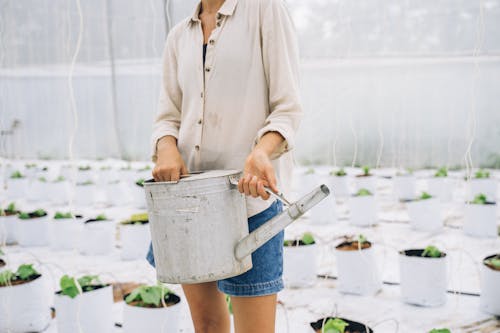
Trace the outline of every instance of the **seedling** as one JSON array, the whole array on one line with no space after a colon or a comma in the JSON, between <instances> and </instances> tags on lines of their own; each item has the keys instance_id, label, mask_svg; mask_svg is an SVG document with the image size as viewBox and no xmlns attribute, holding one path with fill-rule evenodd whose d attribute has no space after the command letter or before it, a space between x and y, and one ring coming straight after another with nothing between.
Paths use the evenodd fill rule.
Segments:
<instances>
[{"instance_id":1,"label":"seedling","mask_svg":"<svg viewBox=\"0 0 500 333\"><path fill-rule=\"evenodd\" d=\"M322 332L327 333L344 333L346 328L349 324L343 320L339 318L333 318L335 319L329 318L325 323L322 328Z\"/></svg>"},{"instance_id":2,"label":"seedling","mask_svg":"<svg viewBox=\"0 0 500 333\"><path fill-rule=\"evenodd\" d=\"M345 168L342 168L337 171L331 171L330 174L332 176L342 177L347 175L347 174L344 169Z\"/></svg>"},{"instance_id":3,"label":"seedling","mask_svg":"<svg viewBox=\"0 0 500 333\"><path fill-rule=\"evenodd\" d=\"M32 212L23 212L19 213L18 217L21 219L26 220L26 219L39 218L47 215L47 213L46 211L42 209L39 209Z\"/></svg>"},{"instance_id":4,"label":"seedling","mask_svg":"<svg viewBox=\"0 0 500 333\"><path fill-rule=\"evenodd\" d=\"M44 177L40 177L39 176L38 181L45 183L47 182L47 179Z\"/></svg>"},{"instance_id":5,"label":"seedling","mask_svg":"<svg viewBox=\"0 0 500 333\"><path fill-rule=\"evenodd\" d=\"M91 291L98 287L103 286L99 280L98 276L83 276L78 279L76 279L65 274L60 280L61 294L68 296L71 298L75 298L79 293Z\"/></svg>"},{"instance_id":6,"label":"seedling","mask_svg":"<svg viewBox=\"0 0 500 333\"><path fill-rule=\"evenodd\" d=\"M478 179L485 179L490 177L490 175L489 171L484 170L480 169L475 174L475 178Z\"/></svg>"},{"instance_id":7,"label":"seedling","mask_svg":"<svg viewBox=\"0 0 500 333\"><path fill-rule=\"evenodd\" d=\"M484 205L488 203L488 201L486 195L482 194L478 194L471 203L474 204Z\"/></svg>"},{"instance_id":8,"label":"seedling","mask_svg":"<svg viewBox=\"0 0 500 333\"><path fill-rule=\"evenodd\" d=\"M102 221L107 220L109 219L105 216L107 215L101 214L100 214L94 219L97 221Z\"/></svg>"},{"instance_id":9,"label":"seedling","mask_svg":"<svg viewBox=\"0 0 500 333\"><path fill-rule=\"evenodd\" d=\"M356 196L371 196L372 194L369 190L362 188L364 189L360 189L355 195Z\"/></svg>"},{"instance_id":10,"label":"seedling","mask_svg":"<svg viewBox=\"0 0 500 333\"><path fill-rule=\"evenodd\" d=\"M15 273L10 270L6 270L0 273L0 286L5 286L10 285L17 282L27 282L32 280L36 278L41 275L32 267L32 264L24 264L20 265Z\"/></svg>"},{"instance_id":11,"label":"seedling","mask_svg":"<svg viewBox=\"0 0 500 333\"><path fill-rule=\"evenodd\" d=\"M446 328L442 328L440 329L433 329L428 333L450 333L452 332L448 329Z\"/></svg>"},{"instance_id":12,"label":"seedling","mask_svg":"<svg viewBox=\"0 0 500 333\"><path fill-rule=\"evenodd\" d=\"M145 171L151 170L151 166L149 165L147 165L145 166L137 171L140 171L138 172Z\"/></svg>"},{"instance_id":13,"label":"seedling","mask_svg":"<svg viewBox=\"0 0 500 333\"><path fill-rule=\"evenodd\" d=\"M315 243L315 240L312 234L310 233L304 233L301 240L304 245L311 245Z\"/></svg>"},{"instance_id":14,"label":"seedling","mask_svg":"<svg viewBox=\"0 0 500 333\"><path fill-rule=\"evenodd\" d=\"M143 178L139 179L134 183L138 186L143 187L144 185L145 179L141 179Z\"/></svg>"},{"instance_id":15,"label":"seedling","mask_svg":"<svg viewBox=\"0 0 500 333\"><path fill-rule=\"evenodd\" d=\"M360 245L366 242L368 242L365 236L361 234L359 235L358 236L357 240Z\"/></svg>"},{"instance_id":16,"label":"seedling","mask_svg":"<svg viewBox=\"0 0 500 333\"><path fill-rule=\"evenodd\" d=\"M423 257L435 258L439 258L442 257L442 253L437 247L430 245L425 248L421 255Z\"/></svg>"},{"instance_id":17,"label":"seedling","mask_svg":"<svg viewBox=\"0 0 500 333\"><path fill-rule=\"evenodd\" d=\"M11 179L20 179L24 178L24 175L19 171L14 171L10 176Z\"/></svg>"},{"instance_id":18,"label":"seedling","mask_svg":"<svg viewBox=\"0 0 500 333\"><path fill-rule=\"evenodd\" d=\"M93 181L89 180L86 181L77 183L76 185L78 186L82 186L93 185L94 183Z\"/></svg>"},{"instance_id":19,"label":"seedling","mask_svg":"<svg viewBox=\"0 0 500 333\"><path fill-rule=\"evenodd\" d=\"M87 171L91 170L91 166L89 165L85 166L79 166L78 169L80 171Z\"/></svg>"},{"instance_id":20,"label":"seedling","mask_svg":"<svg viewBox=\"0 0 500 333\"><path fill-rule=\"evenodd\" d=\"M58 176L54 181L55 183L60 182L61 182L65 181L65 177L61 176Z\"/></svg>"},{"instance_id":21,"label":"seedling","mask_svg":"<svg viewBox=\"0 0 500 333\"><path fill-rule=\"evenodd\" d=\"M498 255L491 258L484 260L484 264L485 264L496 270L500 270L500 255Z\"/></svg>"},{"instance_id":22,"label":"seedling","mask_svg":"<svg viewBox=\"0 0 500 333\"><path fill-rule=\"evenodd\" d=\"M135 303L134 305L142 307L158 307L162 304L162 300L167 301L169 295L174 293L167 288L161 285L153 286L148 286L144 285L139 287L135 289L124 299L127 304Z\"/></svg>"},{"instance_id":23,"label":"seedling","mask_svg":"<svg viewBox=\"0 0 500 333\"><path fill-rule=\"evenodd\" d=\"M431 197L433 196L426 192L423 192L419 198L419 200L425 200L433 198Z\"/></svg>"},{"instance_id":24,"label":"seedling","mask_svg":"<svg viewBox=\"0 0 500 333\"><path fill-rule=\"evenodd\" d=\"M446 167L440 167L442 168L438 169L434 176L435 177L441 178L449 176L448 175L448 171Z\"/></svg>"},{"instance_id":25,"label":"seedling","mask_svg":"<svg viewBox=\"0 0 500 333\"><path fill-rule=\"evenodd\" d=\"M142 213L138 214L133 214L130 219L126 220L121 222L121 224L127 225L136 224L144 224L149 222L148 215L147 213Z\"/></svg>"},{"instance_id":26,"label":"seedling","mask_svg":"<svg viewBox=\"0 0 500 333\"><path fill-rule=\"evenodd\" d=\"M54 216L54 219L69 219L73 218L73 214L72 214L69 212L64 213L60 212L56 212Z\"/></svg>"},{"instance_id":27,"label":"seedling","mask_svg":"<svg viewBox=\"0 0 500 333\"><path fill-rule=\"evenodd\" d=\"M362 168L363 172L363 176L370 176L370 167L368 166L363 166Z\"/></svg>"},{"instance_id":28,"label":"seedling","mask_svg":"<svg viewBox=\"0 0 500 333\"><path fill-rule=\"evenodd\" d=\"M0 216L5 216L14 215L18 213L18 211L15 206L15 202L14 204L13 202L9 204L6 209L0 209Z\"/></svg>"}]
</instances>

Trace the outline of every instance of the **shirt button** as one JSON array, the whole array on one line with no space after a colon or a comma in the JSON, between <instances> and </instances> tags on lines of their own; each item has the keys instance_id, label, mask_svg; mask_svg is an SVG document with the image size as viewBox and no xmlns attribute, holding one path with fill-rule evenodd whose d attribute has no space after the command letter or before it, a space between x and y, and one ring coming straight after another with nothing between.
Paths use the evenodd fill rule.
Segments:
<instances>
[{"instance_id":1,"label":"shirt button","mask_svg":"<svg viewBox=\"0 0 500 333\"><path fill-rule=\"evenodd\" d=\"M203 92L201 92L200 96L203 100L204 95Z\"/></svg>"},{"instance_id":2,"label":"shirt button","mask_svg":"<svg viewBox=\"0 0 500 333\"><path fill-rule=\"evenodd\" d=\"M221 26L221 22L217 22L217 27L220 27Z\"/></svg>"},{"instance_id":3,"label":"shirt button","mask_svg":"<svg viewBox=\"0 0 500 333\"><path fill-rule=\"evenodd\" d=\"M210 67L206 67L205 70L206 72L210 72L211 68L210 70Z\"/></svg>"},{"instance_id":4,"label":"shirt button","mask_svg":"<svg viewBox=\"0 0 500 333\"><path fill-rule=\"evenodd\" d=\"M221 19L222 15L221 13L217 13L217 18L218 20Z\"/></svg>"},{"instance_id":5,"label":"shirt button","mask_svg":"<svg viewBox=\"0 0 500 333\"><path fill-rule=\"evenodd\" d=\"M202 124L202 119L199 119L198 122L198 124Z\"/></svg>"},{"instance_id":6,"label":"shirt button","mask_svg":"<svg viewBox=\"0 0 500 333\"><path fill-rule=\"evenodd\" d=\"M209 39L209 44L212 45L215 43L215 40L211 39L210 41Z\"/></svg>"},{"instance_id":7,"label":"shirt button","mask_svg":"<svg viewBox=\"0 0 500 333\"><path fill-rule=\"evenodd\" d=\"M199 151L200 147L201 146L197 145L195 146L195 150Z\"/></svg>"}]
</instances>

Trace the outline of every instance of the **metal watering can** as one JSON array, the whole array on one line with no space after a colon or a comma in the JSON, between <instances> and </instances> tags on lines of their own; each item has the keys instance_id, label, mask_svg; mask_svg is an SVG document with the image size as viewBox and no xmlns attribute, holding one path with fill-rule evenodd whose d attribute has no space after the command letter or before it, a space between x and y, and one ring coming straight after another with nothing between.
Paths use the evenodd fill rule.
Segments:
<instances>
[{"instance_id":1,"label":"metal watering can","mask_svg":"<svg viewBox=\"0 0 500 333\"><path fill-rule=\"evenodd\" d=\"M241 172L232 170L219 170L191 174L183 178L178 182L155 182L151 180L144 183L157 275L159 282L188 284L215 281L239 275L252 268L251 254L257 249L330 194L329 188L323 184L294 203L290 203L280 195L266 189L272 195L283 202L288 208L249 234L246 207L245 195L238 192L237 185Z\"/></svg>"}]
</instances>

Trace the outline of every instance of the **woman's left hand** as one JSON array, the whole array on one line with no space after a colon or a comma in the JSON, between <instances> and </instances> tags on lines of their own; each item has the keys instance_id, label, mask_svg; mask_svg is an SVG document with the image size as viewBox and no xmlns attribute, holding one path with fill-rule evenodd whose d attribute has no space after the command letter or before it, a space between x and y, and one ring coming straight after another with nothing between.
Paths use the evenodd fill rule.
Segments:
<instances>
[{"instance_id":1,"label":"woman's left hand","mask_svg":"<svg viewBox=\"0 0 500 333\"><path fill-rule=\"evenodd\" d=\"M263 149L256 147L247 158L245 164L243 175L240 179L238 184L238 188L240 192L255 198L260 197L265 200L269 199L270 195L265 191L264 186L268 186L273 192L278 193L277 183L274 169L268 153Z\"/></svg>"}]
</instances>

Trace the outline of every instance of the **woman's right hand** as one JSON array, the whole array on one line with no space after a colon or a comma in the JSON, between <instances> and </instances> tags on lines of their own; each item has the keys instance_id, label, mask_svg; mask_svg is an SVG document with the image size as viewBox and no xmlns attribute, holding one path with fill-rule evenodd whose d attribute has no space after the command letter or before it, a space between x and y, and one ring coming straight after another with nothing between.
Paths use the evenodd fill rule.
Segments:
<instances>
[{"instance_id":1,"label":"woman's right hand","mask_svg":"<svg viewBox=\"0 0 500 333\"><path fill-rule=\"evenodd\" d=\"M165 136L158 141L157 146L157 161L152 173L155 181L178 181L181 175L189 174L187 168L177 147L176 139L172 136Z\"/></svg>"}]
</instances>

